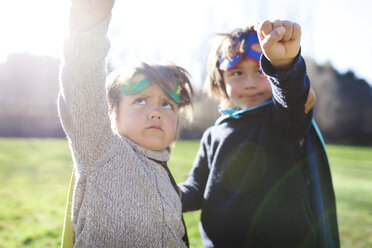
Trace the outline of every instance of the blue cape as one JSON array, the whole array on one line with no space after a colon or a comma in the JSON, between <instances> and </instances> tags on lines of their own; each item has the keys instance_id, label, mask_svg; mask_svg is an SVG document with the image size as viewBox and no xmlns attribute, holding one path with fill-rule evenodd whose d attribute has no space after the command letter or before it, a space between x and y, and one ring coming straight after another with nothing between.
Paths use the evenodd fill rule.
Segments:
<instances>
[{"instance_id":1,"label":"blue cape","mask_svg":"<svg viewBox=\"0 0 372 248\"><path fill-rule=\"evenodd\" d=\"M305 140L304 146L309 179L310 181L310 187L311 201L313 206L313 210L318 223L318 232L320 240L320 247L329 247L331 248L340 246L339 241L338 225L337 221L336 204L332 181L328 157L322 135L315 121L312 119L312 124Z\"/></svg>"},{"instance_id":2,"label":"blue cape","mask_svg":"<svg viewBox=\"0 0 372 248\"><path fill-rule=\"evenodd\" d=\"M319 128L313 118L310 127L304 141L305 163L308 179L310 183L309 187L312 207L314 215L316 218L316 230L318 231L319 243L318 248L333 248L340 247L337 217L336 210L336 203L332 180L328 157L324 140ZM238 119L246 112L263 106L272 103L272 101L268 101L261 105L251 108L242 110L230 109L221 110L222 115L216 122L217 125L227 118L233 118Z\"/></svg>"}]
</instances>

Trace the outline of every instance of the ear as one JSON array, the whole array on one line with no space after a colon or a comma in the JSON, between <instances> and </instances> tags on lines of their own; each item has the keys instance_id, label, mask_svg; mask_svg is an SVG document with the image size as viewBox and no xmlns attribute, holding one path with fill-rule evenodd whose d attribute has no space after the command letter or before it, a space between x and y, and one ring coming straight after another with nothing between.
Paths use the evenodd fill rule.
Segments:
<instances>
[{"instance_id":1,"label":"ear","mask_svg":"<svg viewBox=\"0 0 372 248\"><path fill-rule=\"evenodd\" d=\"M109 107L108 112L109 116L110 114L110 117L113 112L114 111L112 107Z\"/></svg>"},{"instance_id":2,"label":"ear","mask_svg":"<svg viewBox=\"0 0 372 248\"><path fill-rule=\"evenodd\" d=\"M108 112L109 117L111 121L112 123L112 121L116 121L117 116L116 115L115 108L109 107Z\"/></svg>"}]
</instances>

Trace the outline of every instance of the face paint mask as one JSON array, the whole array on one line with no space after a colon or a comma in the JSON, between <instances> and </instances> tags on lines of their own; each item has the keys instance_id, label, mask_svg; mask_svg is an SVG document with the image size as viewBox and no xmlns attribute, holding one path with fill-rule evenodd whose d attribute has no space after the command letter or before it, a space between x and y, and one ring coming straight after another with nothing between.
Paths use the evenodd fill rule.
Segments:
<instances>
[{"instance_id":1,"label":"face paint mask","mask_svg":"<svg viewBox=\"0 0 372 248\"><path fill-rule=\"evenodd\" d=\"M125 95L132 95L136 94L141 91L147 87L152 83L149 79L146 78L137 82L129 82L125 81L121 86L120 88L120 92ZM178 81L175 81L175 89L171 90L167 89L165 86L161 86L164 90L171 98L173 100L177 103L180 103L180 99L182 87L180 85Z\"/></svg>"},{"instance_id":2,"label":"face paint mask","mask_svg":"<svg viewBox=\"0 0 372 248\"><path fill-rule=\"evenodd\" d=\"M261 53L256 51L252 48L254 44L259 44L257 33L252 31L253 32L249 32L240 39L240 43L244 38L246 41L244 58L249 58L259 62L261 54ZM219 69L225 71L227 71L231 69L236 65L242 60L242 56L240 54L236 55L231 59L222 57L221 53Z\"/></svg>"}]
</instances>

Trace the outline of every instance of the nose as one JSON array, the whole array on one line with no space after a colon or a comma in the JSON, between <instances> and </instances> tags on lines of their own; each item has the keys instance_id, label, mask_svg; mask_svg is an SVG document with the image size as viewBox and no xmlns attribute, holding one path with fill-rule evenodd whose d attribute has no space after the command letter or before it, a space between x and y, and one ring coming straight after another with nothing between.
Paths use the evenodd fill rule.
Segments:
<instances>
[{"instance_id":1,"label":"nose","mask_svg":"<svg viewBox=\"0 0 372 248\"><path fill-rule=\"evenodd\" d=\"M158 107L154 107L154 108L150 110L149 117L150 120L162 120L162 114L159 108Z\"/></svg>"},{"instance_id":2,"label":"nose","mask_svg":"<svg viewBox=\"0 0 372 248\"><path fill-rule=\"evenodd\" d=\"M247 75L244 79L244 88L252 88L256 87L256 83L257 83L253 76L249 75Z\"/></svg>"}]
</instances>

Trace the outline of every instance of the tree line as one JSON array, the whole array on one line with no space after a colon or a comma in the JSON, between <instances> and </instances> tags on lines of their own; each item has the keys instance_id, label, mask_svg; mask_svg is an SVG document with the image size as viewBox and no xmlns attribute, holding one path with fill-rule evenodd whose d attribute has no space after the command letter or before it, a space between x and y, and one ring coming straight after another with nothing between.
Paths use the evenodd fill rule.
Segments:
<instances>
[{"instance_id":1,"label":"tree line","mask_svg":"<svg viewBox=\"0 0 372 248\"><path fill-rule=\"evenodd\" d=\"M11 54L5 63L0 64L0 137L65 137L57 114L57 98L59 87L58 82L59 60L55 58L25 54ZM372 145L372 89L365 80L357 78L352 71L342 74L335 70L330 64L318 65L310 59L306 59L308 72L313 87L316 93L317 99L314 109L314 117L320 128L327 143L362 145ZM213 124L219 115L217 101L208 98L201 90L196 90L196 95L194 101L194 121L181 127L179 135L181 139L199 139L206 128Z\"/></svg>"}]
</instances>

